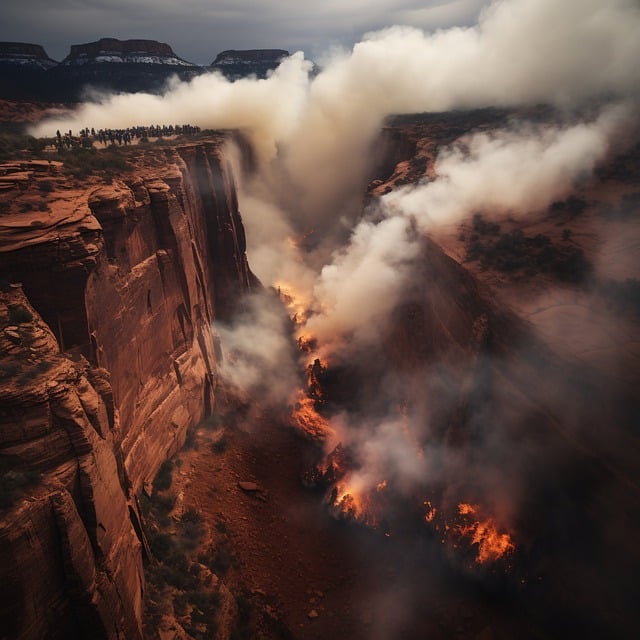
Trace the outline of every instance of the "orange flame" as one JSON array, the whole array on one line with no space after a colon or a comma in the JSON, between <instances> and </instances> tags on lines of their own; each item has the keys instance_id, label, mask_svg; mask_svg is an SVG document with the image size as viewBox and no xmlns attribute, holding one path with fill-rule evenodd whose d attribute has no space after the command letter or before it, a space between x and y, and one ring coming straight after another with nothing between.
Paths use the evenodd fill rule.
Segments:
<instances>
[{"instance_id":1,"label":"orange flame","mask_svg":"<svg viewBox=\"0 0 640 640\"><path fill-rule=\"evenodd\" d=\"M298 292L294 286L289 283L282 282L278 282L274 284L280 299L287 309L291 319L296 325L300 325L304 324L308 308L307 302L302 294Z\"/></svg>"},{"instance_id":2,"label":"orange flame","mask_svg":"<svg viewBox=\"0 0 640 640\"><path fill-rule=\"evenodd\" d=\"M458 513L469 521L455 526L456 533L463 538L478 546L476 562L482 564L493 562L514 551L515 547L509 534L499 532L495 521L491 518L480 520L478 516L480 508L476 505L462 503L458 505Z\"/></svg>"},{"instance_id":3,"label":"orange flame","mask_svg":"<svg viewBox=\"0 0 640 640\"><path fill-rule=\"evenodd\" d=\"M438 511L432 504L430 500L425 500L423 503L425 510L424 518L427 523L432 523L436 516Z\"/></svg>"},{"instance_id":4,"label":"orange flame","mask_svg":"<svg viewBox=\"0 0 640 640\"><path fill-rule=\"evenodd\" d=\"M295 426L299 428L304 434L314 440L325 440L334 433L327 420L316 411L314 400L306 395L303 390L299 390L297 398L292 411L292 420Z\"/></svg>"},{"instance_id":5,"label":"orange flame","mask_svg":"<svg viewBox=\"0 0 640 640\"><path fill-rule=\"evenodd\" d=\"M332 495L331 504L336 514L341 517L351 519L369 527L376 529L379 525L379 521L372 503L370 494L360 491L355 486L345 485L336 490ZM384 482L378 485L379 488Z\"/></svg>"}]
</instances>

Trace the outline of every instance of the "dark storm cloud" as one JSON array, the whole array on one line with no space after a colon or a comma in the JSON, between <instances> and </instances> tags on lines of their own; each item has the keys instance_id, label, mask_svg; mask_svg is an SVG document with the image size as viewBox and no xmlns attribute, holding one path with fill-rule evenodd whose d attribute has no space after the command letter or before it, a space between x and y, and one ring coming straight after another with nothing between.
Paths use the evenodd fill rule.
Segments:
<instances>
[{"instance_id":1,"label":"dark storm cloud","mask_svg":"<svg viewBox=\"0 0 640 640\"><path fill-rule=\"evenodd\" d=\"M169 43L180 57L201 64L209 64L218 52L230 48L286 48L293 51L303 49L310 55L317 55L331 46L350 46L366 32L393 24L407 24L426 29L473 23L485 0L332 0L316 5L304 4L290 0L249 0L242 2L219 0L188 0L179 3L171 0L58 0L54 3L44 0L4 0L0 14L0 40L28 42L42 44L51 57L61 60L68 54L70 45L93 41L103 37L155 39Z\"/></svg>"}]
</instances>

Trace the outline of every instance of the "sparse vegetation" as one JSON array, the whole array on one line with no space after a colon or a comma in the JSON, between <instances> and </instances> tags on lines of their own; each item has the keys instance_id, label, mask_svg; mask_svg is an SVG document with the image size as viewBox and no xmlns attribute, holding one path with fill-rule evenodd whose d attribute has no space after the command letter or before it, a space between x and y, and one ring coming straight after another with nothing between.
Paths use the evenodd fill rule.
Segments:
<instances>
[{"instance_id":1,"label":"sparse vegetation","mask_svg":"<svg viewBox=\"0 0 640 640\"><path fill-rule=\"evenodd\" d=\"M557 201L551 204L549 208L549 212L554 215L564 215L573 218L578 216L583 213L587 206L586 201L576 196L573 195L562 201Z\"/></svg>"},{"instance_id":2,"label":"sparse vegetation","mask_svg":"<svg viewBox=\"0 0 640 640\"><path fill-rule=\"evenodd\" d=\"M43 153L47 145L52 144L53 139L36 138L32 136L10 131L0 132L0 161L5 161L19 159L36 155Z\"/></svg>"},{"instance_id":3,"label":"sparse vegetation","mask_svg":"<svg viewBox=\"0 0 640 640\"><path fill-rule=\"evenodd\" d=\"M228 446L228 439L223 435L218 438L211 444L211 448L214 453L221 454L227 450Z\"/></svg>"},{"instance_id":4,"label":"sparse vegetation","mask_svg":"<svg viewBox=\"0 0 640 640\"><path fill-rule=\"evenodd\" d=\"M113 171L126 172L132 168L124 153L121 149L114 147L109 147L103 150L80 148L76 148L59 152L65 167L69 169L76 178L83 178L96 172L101 173L109 170Z\"/></svg>"},{"instance_id":5,"label":"sparse vegetation","mask_svg":"<svg viewBox=\"0 0 640 640\"><path fill-rule=\"evenodd\" d=\"M171 486L172 480L173 463L170 459L162 463L162 464L153 481L154 491L159 492L168 490Z\"/></svg>"},{"instance_id":6,"label":"sparse vegetation","mask_svg":"<svg viewBox=\"0 0 640 640\"><path fill-rule=\"evenodd\" d=\"M472 235L467 245L467 259L473 261L478 259L483 267L505 272L519 272L531 276L541 272L546 273L562 281L578 283L584 281L593 269L584 256L582 249L572 246L559 247L553 244L549 236L542 234L530 237L519 230L503 233L497 237L499 230L477 223L474 218L474 229L483 229L482 238L478 232ZM563 237L566 241L570 236L570 231L568 237Z\"/></svg>"}]
</instances>

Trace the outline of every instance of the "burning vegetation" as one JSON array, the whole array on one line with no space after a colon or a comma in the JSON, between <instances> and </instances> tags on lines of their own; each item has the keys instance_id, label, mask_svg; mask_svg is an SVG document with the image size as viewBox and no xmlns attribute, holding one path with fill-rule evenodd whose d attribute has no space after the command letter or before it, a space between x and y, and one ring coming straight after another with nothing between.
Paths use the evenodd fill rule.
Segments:
<instances>
[{"instance_id":1,"label":"burning vegetation","mask_svg":"<svg viewBox=\"0 0 640 640\"><path fill-rule=\"evenodd\" d=\"M515 551L515 546L510 535L505 532L500 532L494 519L482 514L481 506L467 503L459 503L457 517L453 523L444 525L444 536L452 541L454 547L465 546L472 546L476 551L475 561L479 564L489 564L511 554Z\"/></svg>"}]
</instances>

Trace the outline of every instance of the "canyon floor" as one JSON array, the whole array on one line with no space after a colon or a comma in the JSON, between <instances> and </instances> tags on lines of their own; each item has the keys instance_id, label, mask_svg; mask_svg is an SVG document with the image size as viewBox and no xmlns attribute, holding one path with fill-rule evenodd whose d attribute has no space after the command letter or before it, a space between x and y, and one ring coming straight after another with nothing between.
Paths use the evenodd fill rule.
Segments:
<instances>
[{"instance_id":1,"label":"canyon floor","mask_svg":"<svg viewBox=\"0 0 640 640\"><path fill-rule=\"evenodd\" d=\"M169 530L181 514L195 508L209 526L193 557L210 546L230 553L222 578L234 597L247 604L245 626L235 630L235 637L321 639L333 637L364 639L396 637L467 638L491 639L511 637L517 627L517 614L495 594L452 570L440 553L438 541L417 539L411 530L388 535L331 516L321 494L304 487L300 478L318 458L318 449L268 412L259 414L225 428L223 419L216 428L204 423L195 430L188 446L174 458L173 480L169 492L177 497ZM175 637L170 616L162 622L162 637Z\"/></svg>"}]
</instances>

